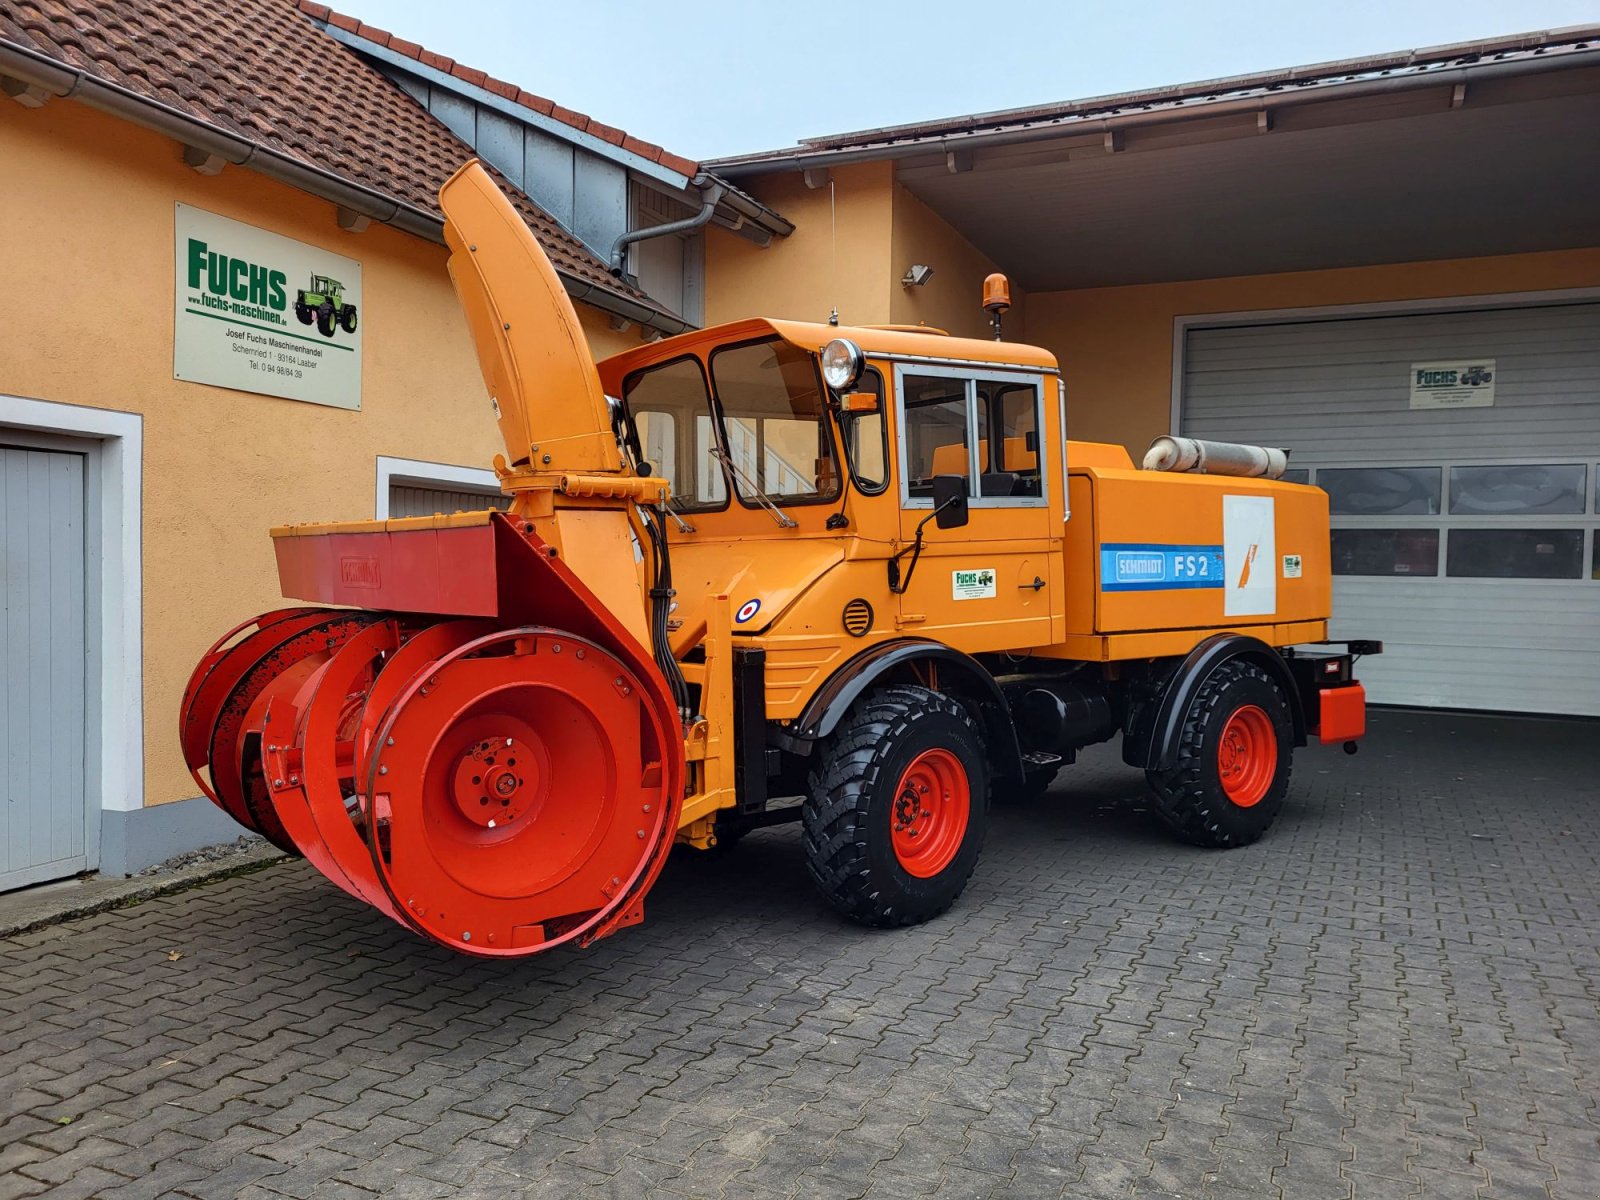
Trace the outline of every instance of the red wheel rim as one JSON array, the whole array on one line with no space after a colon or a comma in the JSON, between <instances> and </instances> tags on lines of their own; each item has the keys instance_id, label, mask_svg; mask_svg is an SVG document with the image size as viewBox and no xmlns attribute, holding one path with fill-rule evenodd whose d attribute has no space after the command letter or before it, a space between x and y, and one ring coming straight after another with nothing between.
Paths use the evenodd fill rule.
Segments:
<instances>
[{"instance_id":1,"label":"red wheel rim","mask_svg":"<svg viewBox=\"0 0 1600 1200\"><path fill-rule=\"evenodd\" d=\"M964 842L970 817L971 797L968 776L959 758L948 749L936 748L921 752L905 769L897 785L890 812L891 841L897 861L908 874L921 878L931 878L950 866Z\"/></svg>"},{"instance_id":2,"label":"red wheel rim","mask_svg":"<svg viewBox=\"0 0 1600 1200\"><path fill-rule=\"evenodd\" d=\"M1217 752L1218 777L1229 800L1239 807L1253 807L1265 797L1275 776L1278 758L1277 736L1271 720L1263 709L1255 705L1244 705L1232 714L1223 728Z\"/></svg>"}]
</instances>

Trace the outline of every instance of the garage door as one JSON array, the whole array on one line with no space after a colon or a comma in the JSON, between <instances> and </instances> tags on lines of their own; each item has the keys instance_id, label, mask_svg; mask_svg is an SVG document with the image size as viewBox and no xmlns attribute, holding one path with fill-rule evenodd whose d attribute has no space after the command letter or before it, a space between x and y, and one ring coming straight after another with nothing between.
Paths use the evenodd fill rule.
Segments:
<instances>
[{"instance_id":1,"label":"garage door","mask_svg":"<svg viewBox=\"0 0 1600 1200\"><path fill-rule=\"evenodd\" d=\"M1600 560L1595 556L1600 466L1600 303L1191 329L1186 337L1181 428L1192 436L1289 446L1296 477L1329 491L1336 579L1334 636L1381 638L1387 653L1361 666L1374 701L1398 704L1600 716ZM1420 364L1475 364L1473 406L1436 405L1433 394L1413 394L1414 373Z\"/></svg>"},{"instance_id":2,"label":"garage door","mask_svg":"<svg viewBox=\"0 0 1600 1200\"><path fill-rule=\"evenodd\" d=\"M87 868L88 811L85 787L86 728L85 724L84 459L81 454L0 446L0 890L72 875Z\"/></svg>"},{"instance_id":3,"label":"garage door","mask_svg":"<svg viewBox=\"0 0 1600 1200\"><path fill-rule=\"evenodd\" d=\"M451 489L398 483L390 486L389 517L431 516L437 513L452 513L458 511L475 511L492 508L503 509L509 507L510 500L502 491Z\"/></svg>"}]
</instances>

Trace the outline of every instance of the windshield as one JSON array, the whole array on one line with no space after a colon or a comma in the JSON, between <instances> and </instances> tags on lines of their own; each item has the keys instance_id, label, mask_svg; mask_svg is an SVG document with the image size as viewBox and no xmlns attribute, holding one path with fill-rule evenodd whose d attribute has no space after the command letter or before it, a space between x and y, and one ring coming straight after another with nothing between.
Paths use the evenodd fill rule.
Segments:
<instances>
[{"instance_id":1,"label":"windshield","mask_svg":"<svg viewBox=\"0 0 1600 1200\"><path fill-rule=\"evenodd\" d=\"M813 354L780 339L715 350L711 357L711 376L724 424L727 450L742 500L754 500L756 491L777 503L825 502L838 497L841 481L831 437L824 419L823 393Z\"/></svg>"}]
</instances>

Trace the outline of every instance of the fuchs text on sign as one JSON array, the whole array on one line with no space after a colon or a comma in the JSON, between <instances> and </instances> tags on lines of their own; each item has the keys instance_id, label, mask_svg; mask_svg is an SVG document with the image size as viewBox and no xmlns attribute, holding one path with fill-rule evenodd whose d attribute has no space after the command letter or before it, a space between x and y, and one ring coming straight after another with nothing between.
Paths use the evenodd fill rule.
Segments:
<instances>
[{"instance_id":1,"label":"fuchs text on sign","mask_svg":"<svg viewBox=\"0 0 1600 1200\"><path fill-rule=\"evenodd\" d=\"M347 409L360 409L363 320L362 272L359 262L188 205L177 204L175 222L174 374L177 379Z\"/></svg>"},{"instance_id":2,"label":"fuchs text on sign","mask_svg":"<svg viewBox=\"0 0 1600 1200\"><path fill-rule=\"evenodd\" d=\"M1412 363L1410 369L1410 409L1470 407L1487 407L1495 405L1496 360L1489 360Z\"/></svg>"}]
</instances>

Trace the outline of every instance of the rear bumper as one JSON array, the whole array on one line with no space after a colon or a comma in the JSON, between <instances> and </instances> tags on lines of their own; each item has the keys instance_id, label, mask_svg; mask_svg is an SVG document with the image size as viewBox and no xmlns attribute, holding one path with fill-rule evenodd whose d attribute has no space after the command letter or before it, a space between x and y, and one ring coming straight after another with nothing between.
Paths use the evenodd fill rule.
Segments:
<instances>
[{"instance_id":1,"label":"rear bumper","mask_svg":"<svg viewBox=\"0 0 1600 1200\"><path fill-rule=\"evenodd\" d=\"M1365 655L1382 653L1382 642L1352 641L1347 643L1323 643L1289 651L1288 662L1296 683L1308 733L1324 744L1350 744L1362 738L1366 731L1366 697L1364 687L1354 678L1353 665L1356 658ZM1341 652L1334 647L1341 645L1345 648Z\"/></svg>"}]
</instances>

